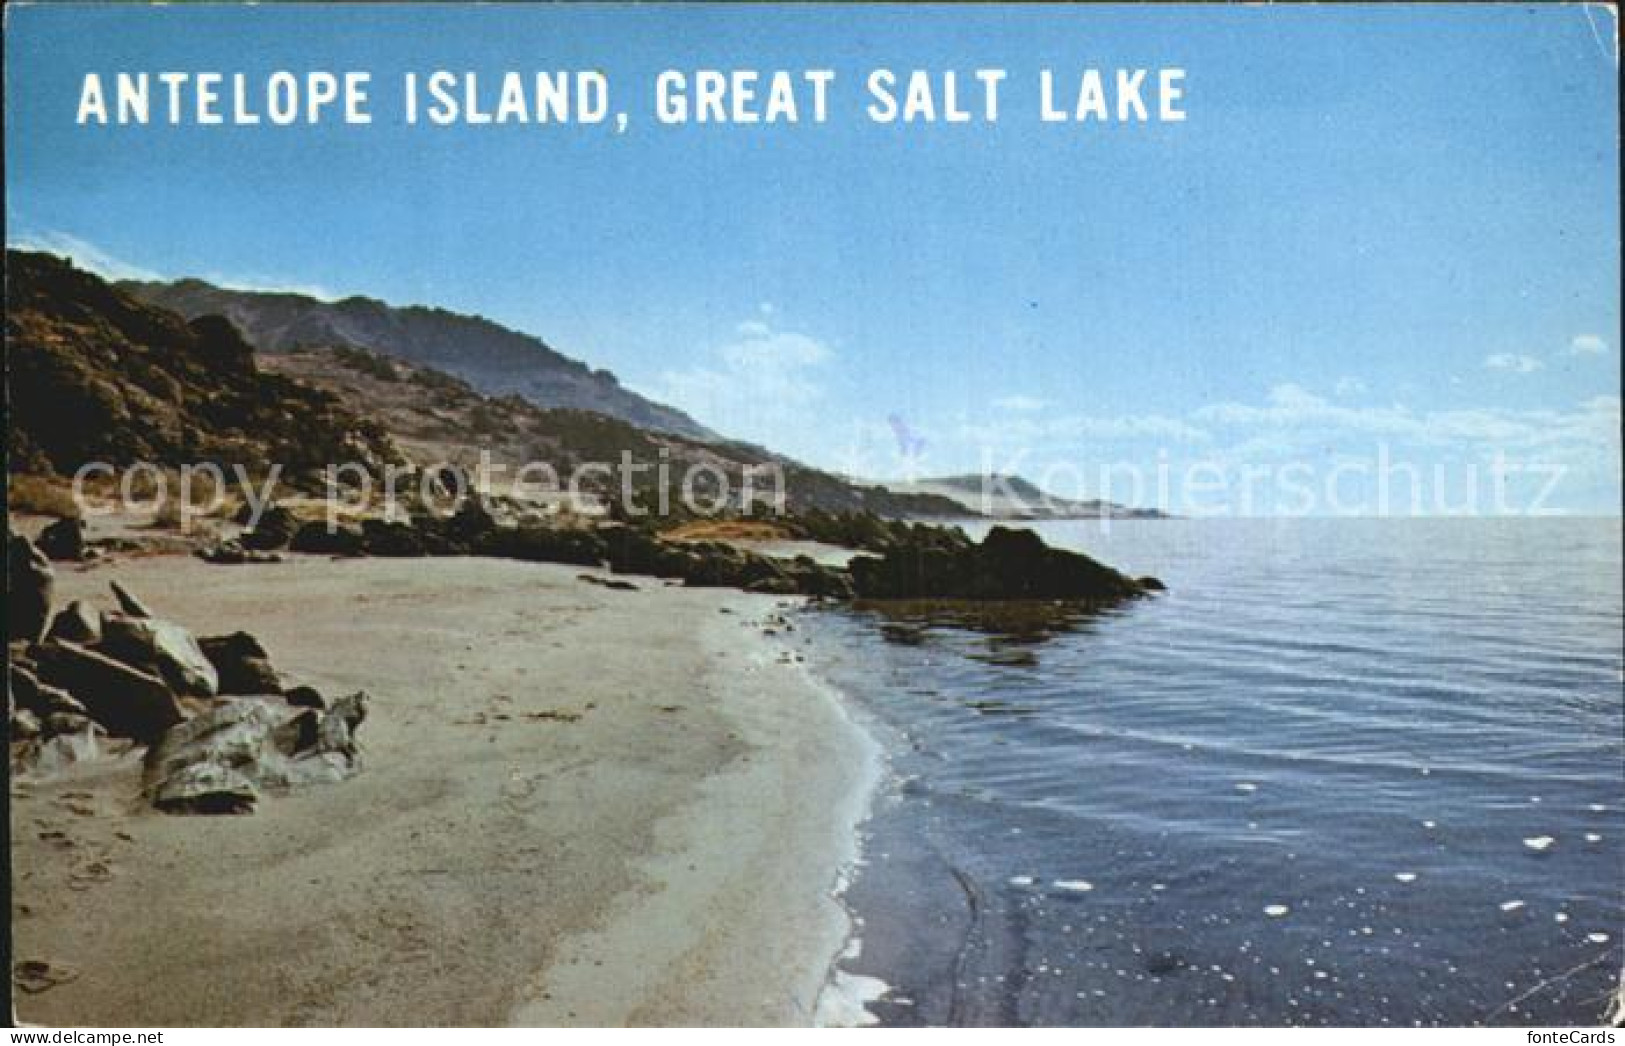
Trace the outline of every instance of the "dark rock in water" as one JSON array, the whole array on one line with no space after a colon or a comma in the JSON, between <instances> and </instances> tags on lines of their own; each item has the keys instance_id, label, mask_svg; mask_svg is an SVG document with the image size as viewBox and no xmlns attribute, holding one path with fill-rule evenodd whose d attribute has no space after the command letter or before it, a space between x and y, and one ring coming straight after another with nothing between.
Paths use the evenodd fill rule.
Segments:
<instances>
[{"instance_id":1,"label":"dark rock in water","mask_svg":"<svg viewBox=\"0 0 1625 1046\"><path fill-rule=\"evenodd\" d=\"M47 633L46 639L62 639L85 645L90 645L100 641L102 634L102 613L82 600L74 600L54 617Z\"/></svg>"},{"instance_id":2,"label":"dark rock in water","mask_svg":"<svg viewBox=\"0 0 1625 1046\"><path fill-rule=\"evenodd\" d=\"M128 663L139 666L152 665L178 695L209 697L217 693L219 684L218 673L190 632L176 623L157 618L132 616L110 612L103 617L103 638L97 649Z\"/></svg>"},{"instance_id":3,"label":"dark rock in water","mask_svg":"<svg viewBox=\"0 0 1625 1046\"><path fill-rule=\"evenodd\" d=\"M143 787L156 808L175 813L235 813L251 811L263 789L284 789L305 784L342 781L359 771L359 755L355 735L366 715L366 696L361 692L337 700L327 712L289 706L285 701L262 698L230 698L190 721L168 731L146 754Z\"/></svg>"},{"instance_id":4,"label":"dark rock in water","mask_svg":"<svg viewBox=\"0 0 1625 1046\"><path fill-rule=\"evenodd\" d=\"M201 651L217 672L218 680L217 693L221 695L263 695L283 693L283 683L273 667L263 646L250 634L239 631L226 636L206 637L198 641Z\"/></svg>"},{"instance_id":5,"label":"dark rock in water","mask_svg":"<svg viewBox=\"0 0 1625 1046\"><path fill-rule=\"evenodd\" d=\"M1143 576L1138 579L1138 583L1146 592L1158 592L1166 590L1166 586L1160 579L1150 576Z\"/></svg>"},{"instance_id":6,"label":"dark rock in water","mask_svg":"<svg viewBox=\"0 0 1625 1046\"><path fill-rule=\"evenodd\" d=\"M49 618L54 585L54 572L47 557L26 538L13 534L8 541L8 577L6 607L8 639L37 642L42 636Z\"/></svg>"},{"instance_id":7,"label":"dark rock in water","mask_svg":"<svg viewBox=\"0 0 1625 1046\"><path fill-rule=\"evenodd\" d=\"M85 522L78 517L63 517L43 528L37 540L37 546L49 559L59 561L79 561L86 557Z\"/></svg>"},{"instance_id":8,"label":"dark rock in water","mask_svg":"<svg viewBox=\"0 0 1625 1046\"><path fill-rule=\"evenodd\" d=\"M1068 600L1107 604L1146 593L1142 584L1084 555L1047 546L1034 531L994 526L980 545L972 544L960 531L937 528L916 528L906 541L896 544L881 557L861 556L854 559L850 568L857 595L869 599Z\"/></svg>"},{"instance_id":9,"label":"dark rock in water","mask_svg":"<svg viewBox=\"0 0 1625 1046\"><path fill-rule=\"evenodd\" d=\"M300 526L300 522L290 510L278 505L272 505L264 510L252 529L244 532L239 539L241 546L248 551L271 551L287 547Z\"/></svg>"},{"instance_id":10,"label":"dark rock in water","mask_svg":"<svg viewBox=\"0 0 1625 1046\"><path fill-rule=\"evenodd\" d=\"M148 742L186 718L174 692L162 678L69 642L53 641L40 646L37 653L40 681L65 689L85 707L92 718L114 735Z\"/></svg>"},{"instance_id":11,"label":"dark rock in water","mask_svg":"<svg viewBox=\"0 0 1625 1046\"><path fill-rule=\"evenodd\" d=\"M1169 951L1160 951L1146 955L1145 962L1145 971L1154 976L1164 976L1176 972L1187 964L1185 959L1177 953Z\"/></svg>"},{"instance_id":12,"label":"dark rock in water","mask_svg":"<svg viewBox=\"0 0 1625 1046\"><path fill-rule=\"evenodd\" d=\"M361 531L353 527L342 525L329 526L325 522L314 521L303 524L296 532L288 545L291 551L309 554L320 554L340 556L362 556L366 549L366 541Z\"/></svg>"},{"instance_id":13,"label":"dark rock in water","mask_svg":"<svg viewBox=\"0 0 1625 1046\"><path fill-rule=\"evenodd\" d=\"M324 697L313 687L303 685L291 688L283 692L283 697L287 704L294 707L307 708L321 710L327 708L327 703Z\"/></svg>"},{"instance_id":14,"label":"dark rock in water","mask_svg":"<svg viewBox=\"0 0 1625 1046\"><path fill-rule=\"evenodd\" d=\"M117 581L110 581L110 587L123 613L131 617L148 618L156 616L142 602Z\"/></svg>"},{"instance_id":15,"label":"dark rock in water","mask_svg":"<svg viewBox=\"0 0 1625 1046\"><path fill-rule=\"evenodd\" d=\"M372 556L410 558L428 555L422 534L409 523L388 521L379 519L368 519L361 522L364 551Z\"/></svg>"},{"instance_id":16,"label":"dark rock in water","mask_svg":"<svg viewBox=\"0 0 1625 1046\"><path fill-rule=\"evenodd\" d=\"M851 599L854 594L851 576L846 570L825 566L807 556L798 556L786 569L787 574L794 580L797 592L817 597L839 599Z\"/></svg>"}]
</instances>

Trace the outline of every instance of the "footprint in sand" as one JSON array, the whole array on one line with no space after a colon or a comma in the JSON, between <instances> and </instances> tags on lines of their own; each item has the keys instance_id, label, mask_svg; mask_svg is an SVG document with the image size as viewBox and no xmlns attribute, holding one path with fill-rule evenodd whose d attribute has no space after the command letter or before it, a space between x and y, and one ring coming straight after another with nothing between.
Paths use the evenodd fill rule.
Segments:
<instances>
[{"instance_id":1,"label":"footprint in sand","mask_svg":"<svg viewBox=\"0 0 1625 1046\"><path fill-rule=\"evenodd\" d=\"M65 963L38 959L17 961L13 969L13 984L22 991L31 994L36 994L78 979L81 973L78 969Z\"/></svg>"}]
</instances>

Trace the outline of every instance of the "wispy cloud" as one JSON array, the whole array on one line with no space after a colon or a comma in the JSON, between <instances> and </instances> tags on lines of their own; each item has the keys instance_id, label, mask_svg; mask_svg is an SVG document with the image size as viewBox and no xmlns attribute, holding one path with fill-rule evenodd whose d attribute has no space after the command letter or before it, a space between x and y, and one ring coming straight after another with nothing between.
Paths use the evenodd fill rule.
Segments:
<instances>
[{"instance_id":1,"label":"wispy cloud","mask_svg":"<svg viewBox=\"0 0 1625 1046\"><path fill-rule=\"evenodd\" d=\"M125 260L88 241L60 230L22 234L9 240L7 245L19 249L47 252L67 258L78 266L110 280L158 280L164 277L148 268Z\"/></svg>"},{"instance_id":2,"label":"wispy cloud","mask_svg":"<svg viewBox=\"0 0 1625 1046\"><path fill-rule=\"evenodd\" d=\"M811 410L824 396L819 370L834 357L829 345L811 335L779 328L771 322L772 307L758 307L758 317L737 323L732 339L708 349L703 362L687 369L666 371L648 391L653 397L674 403L721 432L783 448L787 432L817 433L819 425Z\"/></svg>"},{"instance_id":3,"label":"wispy cloud","mask_svg":"<svg viewBox=\"0 0 1625 1046\"><path fill-rule=\"evenodd\" d=\"M1349 436L1400 441L1471 451L1494 447L1510 451L1531 451L1563 447L1577 449L1588 446L1604 453L1617 453L1620 404L1618 396L1595 396L1566 409L1539 409L1475 408L1417 411L1401 405L1353 407L1335 403L1294 383L1272 387L1263 404L1219 403L1200 408L1193 416L1211 425L1234 426L1252 439L1271 432L1275 446L1283 450Z\"/></svg>"},{"instance_id":4,"label":"wispy cloud","mask_svg":"<svg viewBox=\"0 0 1625 1046\"><path fill-rule=\"evenodd\" d=\"M1544 365L1539 359L1526 355L1511 353L1495 353L1486 357L1484 363L1488 369L1521 374L1529 374L1541 369Z\"/></svg>"},{"instance_id":5,"label":"wispy cloud","mask_svg":"<svg viewBox=\"0 0 1625 1046\"><path fill-rule=\"evenodd\" d=\"M999 397L993 400L993 407L1002 410L1020 412L1035 412L1043 409L1046 404L1044 400L1027 395L1016 394Z\"/></svg>"},{"instance_id":6,"label":"wispy cloud","mask_svg":"<svg viewBox=\"0 0 1625 1046\"><path fill-rule=\"evenodd\" d=\"M987 421L966 421L959 425L956 434L959 439L981 446L1040 445L1061 442L1085 441L1098 443L1138 440L1156 440L1187 443L1205 443L1212 437L1205 429L1177 417L1149 413L1137 415L1107 415L1073 414L1044 419L1028 418L1010 418Z\"/></svg>"},{"instance_id":7,"label":"wispy cloud","mask_svg":"<svg viewBox=\"0 0 1625 1046\"><path fill-rule=\"evenodd\" d=\"M1608 350L1607 342L1598 334L1584 333L1575 336L1571 341L1567 350L1569 355L1601 355Z\"/></svg>"}]
</instances>

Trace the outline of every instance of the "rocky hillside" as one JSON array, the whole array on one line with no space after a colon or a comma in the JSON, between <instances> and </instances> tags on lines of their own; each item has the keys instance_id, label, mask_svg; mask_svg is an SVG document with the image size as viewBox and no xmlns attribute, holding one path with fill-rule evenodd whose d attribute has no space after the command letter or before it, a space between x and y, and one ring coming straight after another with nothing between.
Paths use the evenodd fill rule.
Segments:
<instances>
[{"instance_id":1,"label":"rocky hillside","mask_svg":"<svg viewBox=\"0 0 1625 1046\"><path fill-rule=\"evenodd\" d=\"M1059 497L1018 476L995 475L968 474L921 480L905 484L888 484L889 489L900 493L929 494L951 499L973 513L1001 519L1020 520L1070 519L1166 519L1166 514L1154 509L1133 508L1105 500L1076 500Z\"/></svg>"},{"instance_id":2,"label":"rocky hillside","mask_svg":"<svg viewBox=\"0 0 1625 1046\"><path fill-rule=\"evenodd\" d=\"M330 303L299 294L230 291L193 278L169 283L124 282L119 287L141 299L191 318L213 314L226 316L263 353L285 353L308 346L340 346L379 352L461 378L477 391L490 395L516 394L539 407L589 410L649 430L703 440L719 438L681 411L646 399L621 386L614 375L563 355L539 339L480 318L422 306L399 307L361 296Z\"/></svg>"},{"instance_id":3,"label":"rocky hillside","mask_svg":"<svg viewBox=\"0 0 1625 1046\"><path fill-rule=\"evenodd\" d=\"M51 255L7 250L6 271L10 470L15 473L70 473L86 462L103 461L116 465L136 462L241 464L255 471L272 462L282 463L290 479L333 461L380 465L398 456L383 427L342 405L334 395L258 367L251 346L221 317L199 317L189 322L178 314L140 302L105 282Z\"/></svg>"},{"instance_id":4,"label":"rocky hillside","mask_svg":"<svg viewBox=\"0 0 1625 1046\"><path fill-rule=\"evenodd\" d=\"M262 367L332 392L353 409L378 419L409 459L422 466L450 464L470 468L478 464L482 451L511 470L530 462L548 463L564 481L571 470L590 461L618 465L624 452L645 469L633 473L639 499L653 507L660 464L666 464L675 485L690 466L705 464L728 476L730 490L739 490L745 469L776 465L783 473L787 508L930 518L965 516L965 509L956 501L932 494L896 493L880 487L855 484L748 444L717 440L707 441L641 428L616 418L584 410L539 407L518 395L491 396L481 393L471 383L438 370L352 347L303 347L284 354L260 356ZM773 489L758 481L755 488L765 494Z\"/></svg>"}]
</instances>

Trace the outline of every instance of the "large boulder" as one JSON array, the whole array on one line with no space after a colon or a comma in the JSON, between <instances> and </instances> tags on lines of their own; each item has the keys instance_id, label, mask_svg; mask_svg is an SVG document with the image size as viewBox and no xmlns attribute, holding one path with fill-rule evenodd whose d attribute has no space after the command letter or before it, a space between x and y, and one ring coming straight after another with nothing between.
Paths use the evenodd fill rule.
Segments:
<instances>
[{"instance_id":1,"label":"large boulder","mask_svg":"<svg viewBox=\"0 0 1625 1046\"><path fill-rule=\"evenodd\" d=\"M150 742L186 717L173 690L161 677L70 642L54 640L39 647L36 654L41 682L66 690L83 705L91 717L114 735Z\"/></svg>"},{"instance_id":2,"label":"large boulder","mask_svg":"<svg viewBox=\"0 0 1625 1046\"><path fill-rule=\"evenodd\" d=\"M33 544L19 535L12 535L8 542L8 578L6 609L8 639L36 642L42 637L49 618L54 585L54 572L47 557Z\"/></svg>"},{"instance_id":3,"label":"large boulder","mask_svg":"<svg viewBox=\"0 0 1625 1046\"><path fill-rule=\"evenodd\" d=\"M289 544L290 550L298 553L344 556L359 556L364 554L366 542L360 530L354 527L338 524L331 526L321 521L312 521L304 524L296 531Z\"/></svg>"},{"instance_id":4,"label":"large boulder","mask_svg":"<svg viewBox=\"0 0 1625 1046\"><path fill-rule=\"evenodd\" d=\"M41 532L37 540L38 547L49 559L59 561L78 561L83 559L86 551L85 524L82 518L75 517L63 517L46 526Z\"/></svg>"},{"instance_id":5,"label":"large boulder","mask_svg":"<svg viewBox=\"0 0 1625 1046\"><path fill-rule=\"evenodd\" d=\"M199 642L200 649L217 671L218 681L217 693L221 695L269 695L283 693L284 687L278 674L271 665L267 652L255 637L245 632L239 631L228 635L202 638Z\"/></svg>"},{"instance_id":6,"label":"large boulder","mask_svg":"<svg viewBox=\"0 0 1625 1046\"><path fill-rule=\"evenodd\" d=\"M1146 594L1154 586L1122 574L1085 555L1050 547L1032 530L994 526L979 545L973 544L958 531L918 526L881 556L857 556L850 567L855 593L864 599L1062 600L1107 604Z\"/></svg>"},{"instance_id":7,"label":"large boulder","mask_svg":"<svg viewBox=\"0 0 1625 1046\"><path fill-rule=\"evenodd\" d=\"M138 618L119 613L110 613L103 616L103 639L98 649L127 663L139 666L152 666L178 695L206 697L213 696L218 692L219 682L217 670L190 632L179 624L158 618Z\"/></svg>"},{"instance_id":8,"label":"large boulder","mask_svg":"<svg viewBox=\"0 0 1625 1046\"><path fill-rule=\"evenodd\" d=\"M289 510L277 504L265 508L251 530L243 531L238 540L244 549L252 551L271 551L287 547L300 527L300 520Z\"/></svg>"},{"instance_id":9,"label":"large boulder","mask_svg":"<svg viewBox=\"0 0 1625 1046\"><path fill-rule=\"evenodd\" d=\"M306 784L342 781L360 770L356 732L366 715L366 695L359 692L336 701L328 711L292 707L278 698L229 698L190 721L171 729L147 752L143 786L155 807L173 813L234 813L251 811L263 788L278 790Z\"/></svg>"},{"instance_id":10,"label":"large boulder","mask_svg":"<svg viewBox=\"0 0 1625 1046\"><path fill-rule=\"evenodd\" d=\"M87 711L83 704L65 690L40 681L34 671L14 661L8 668L8 694L14 707L30 711L43 721L57 715L86 716Z\"/></svg>"},{"instance_id":11,"label":"large boulder","mask_svg":"<svg viewBox=\"0 0 1625 1046\"><path fill-rule=\"evenodd\" d=\"M578 529L525 524L513 527L493 528L485 533L474 546L475 551L486 555L532 562L544 562L596 567L601 566L608 554L603 540L594 532Z\"/></svg>"},{"instance_id":12,"label":"large boulder","mask_svg":"<svg viewBox=\"0 0 1625 1046\"><path fill-rule=\"evenodd\" d=\"M361 523L364 549L367 554L382 557L421 557L429 554L422 534L411 523L368 518Z\"/></svg>"},{"instance_id":13,"label":"large boulder","mask_svg":"<svg viewBox=\"0 0 1625 1046\"><path fill-rule=\"evenodd\" d=\"M692 551L663 540L638 527L625 523L614 522L599 524L594 532L603 544L609 564L616 573L648 575L667 578L684 578L694 567L697 557Z\"/></svg>"}]
</instances>

